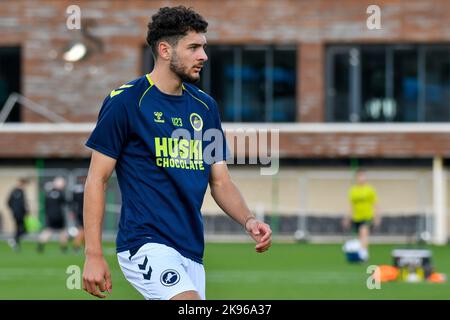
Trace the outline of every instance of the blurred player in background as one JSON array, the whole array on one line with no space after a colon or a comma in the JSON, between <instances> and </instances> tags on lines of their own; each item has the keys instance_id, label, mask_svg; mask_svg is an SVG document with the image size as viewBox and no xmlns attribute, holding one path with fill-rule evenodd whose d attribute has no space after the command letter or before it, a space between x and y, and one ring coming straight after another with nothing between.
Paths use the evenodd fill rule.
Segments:
<instances>
[{"instance_id":1,"label":"blurred player in background","mask_svg":"<svg viewBox=\"0 0 450 320\"><path fill-rule=\"evenodd\" d=\"M54 233L58 233L61 251L66 252L67 251L68 233L66 229L65 208L67 203L65 195L65 188L66 182L63 177L56 177L53 181L50 189L46 191L45 198L46 227L44 229L39 235L38 240L37 251L41 253L44 251L44 247Z\"/></svg>"},{"instance_id":2,"label":"blurred player in background","mask_svg":"<svg viewBox=\"0 0 450 320\"><path fill-rule=\"evenodd\" d=\"M83 275L83 289L96 296L105 297L101 292L111 291L111 277L108 265L102 254L101 235L105 201L105 186L111 174L115 168L123 200L117 242L117 248L119 264L127 280L147 299L205 299L205 273L203 265L204 241L202 214L200 210L209 181L212 196L221 208L241 225L257 243L255 248L257 252L265 252L271 246L271 231L268 225L256 219L247 206L239 191L230 178L226 162L226 141L221 126L217 104L211 97L191 84L199 80L201 70L207 59L205 51L207 22L193 10L181 6L173 8L162 8L153 17L149 25L147 39L155 59L155 66L152 72L128 83L113 91L104 101L97 124L86 145L93 149L86 185L84 209L86 257ZM214 134L213 142L202 133L207 130ZM172 137L176 129L182 129L183 137ZM207 146L214 146L214 153L205 152Z\"/></svg>"},{"instance_id":3,"label":"blurred player in background","mask_svg":"<svg viewBox=\"0 0 450 320\"><path fill-rule=\"evenodd\" d=\"M14 188L9 194L7 203L12 213L14 220L16 228L14 238L10 239L7 243L16 251L20 250L20 240L22 236L26 233L25 224L25 217L28 212L28 205L26 197L25 189L29 182L29 180L25 178L22 178L18 180L17 184Z\"/></svg>"},{"instance_id":4,"label":"blurred player in background","mask_svg":"<svg viewBox=\"0 0 450 320\"><path fill-rule=\"evenodd\" d=\"M351 216L344 219L344 227L347 228L351 226L353 232L357 234L359 239L361 248L359 254L362 261L367 261L369 257L368 246L369 248L369 237L372 226L378 226L380 221L376 211L378 211L377 204L377 194L375 188L368 183L366 178L366 174L364 170L358 169L355 174L356 183L350 188L348 195L351 206Z\"/></svg>"},{"instance_id":5,"label":"blurred player in background","mask_svg":"<svg viewBox=\"0 0 450 320\"><path fill-rule=\"evenodd\" d=\"M84 187L86 179L86 176L79 176L77 183L73 188L72 193L72 206L71 206L73 217L75 221L77 229L77 233L73 241L73 248L75 252L79 252L80 249L84 242L84 237L83 214L83 209Z\"/></svg>"}]
</instances>

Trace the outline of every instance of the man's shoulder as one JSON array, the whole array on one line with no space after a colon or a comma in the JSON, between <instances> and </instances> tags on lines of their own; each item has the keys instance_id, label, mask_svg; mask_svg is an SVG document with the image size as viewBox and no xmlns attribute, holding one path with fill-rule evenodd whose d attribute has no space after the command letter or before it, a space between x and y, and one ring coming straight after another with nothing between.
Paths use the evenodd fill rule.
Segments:
<instances>
[{"instance_id":1,"label":"man's shoulder","mask_svg":"<svg viewBox=\"0 0 450 320\"><path fill-rule=\"evenodd\" d=\"M131 100L138 102L140 98L144 93L150 86L150 85L145 75L127 82L121 85L114 89L105 97L105 102L108 101L120 103L124 103L129 104Z\"/></svg>"},{"instance_id":2,"label":"man's shoulder","mask_svg":"<svg viewBox=\"0 0 450 320\"><path fill-rule=\"evenodd\" d=\"M359 185L355 184L350 187L349 193L354 194L358 194L358 195L362 193L360 192L364 192L365 187L363 187Z\"/></svg>"},{"instance_id":3,"label":"man's shoulder","mask_svg":"<svg viewBox=\"0 0 450 320\"><path fill-rule=\"evenodd\" d=\"M208 105L208 107L213 106L213 108L216 104L216 101L208 94L194 85L189 83L183 83L183 85L186 91L193 96L198 99L202 101Z\"/></svg>"},{"instance_id":4,"label":"man's shoulder","mask_svg":"<svg viewBox=\"0 0 450 320\"><path fill-rule=\"evenodd\" d=\"M18 188L13 188L10 192L10 197L17 197L17 196L19 192L18 193Z\"/></svg>"}]
</instances>

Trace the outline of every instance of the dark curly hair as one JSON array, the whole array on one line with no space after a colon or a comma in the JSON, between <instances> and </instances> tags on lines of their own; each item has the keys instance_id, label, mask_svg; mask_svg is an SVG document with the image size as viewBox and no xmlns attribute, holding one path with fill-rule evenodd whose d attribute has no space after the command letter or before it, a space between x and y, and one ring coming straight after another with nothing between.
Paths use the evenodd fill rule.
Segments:
<instances>
[{"instance_id":1,"label":"dark curly hair","mask_svg":"<svg viewBox=\"0 0 450 320\"><path fill-rule=\"evenodd\" d=\"M179 39L186 35L190 31L194 31L200 33L206 33L208 24L204 19L204 18L197 13L191 8L187 8L184 6L179 6L175 7L166 7L160 8L158 12L152 16L152 20L148 24L147 42L149 45L156 60L157 57L157 44L161 41L168 41L172 46L176 46Z\"/></svg>"}]
</instances>

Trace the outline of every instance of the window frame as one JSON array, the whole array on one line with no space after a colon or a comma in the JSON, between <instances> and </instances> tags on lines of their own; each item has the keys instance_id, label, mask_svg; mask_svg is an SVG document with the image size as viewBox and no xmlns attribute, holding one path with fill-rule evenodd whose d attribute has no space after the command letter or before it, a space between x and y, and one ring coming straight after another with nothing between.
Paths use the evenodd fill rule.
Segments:
<instances>
[{"instance_id":1,"label":"window frame","mask_svg":"<svg viewBox=\"0 0 450 320\"><path fill-rule=\"evenodd\" d=\"M382 43L350 44L335 44L331 43L326 45L325 61L325 104L326 109L325 112L327 122L341 122L334 119L334 69L335 65L333 58L336 54L349 52L356 49L357 55L357 63L354 67L349 61L349 111L348 120L342 122L352 122L369 123L365 121L360 121L362 104L361 67L361 53L362 49L369 50L382 47L384 51L386 63L385 78L385 98L394 99L394 73L395 69L394 62L394 55L396 50L401 50L410 49L417 50L417 77L419 85L418 87L417 108L417 120L412 123L429 122L426 118L426 90L427 78L426 53L430 50L447 50L450 64L450 44L416 44L412 43L390 44ZM390 123L408 123L405 121L380 121ZM448 102L450 107L450 98ZM446 122L450 121L448 118Z\"/></svg>"}]
</instances>

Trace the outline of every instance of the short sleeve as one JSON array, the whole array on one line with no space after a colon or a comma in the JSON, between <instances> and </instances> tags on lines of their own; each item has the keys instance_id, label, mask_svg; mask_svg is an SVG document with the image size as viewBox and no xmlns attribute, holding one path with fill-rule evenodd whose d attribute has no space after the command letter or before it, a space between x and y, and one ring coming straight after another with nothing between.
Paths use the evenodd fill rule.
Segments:
<instances>
[{"instance_id":1,"label":"short sleeve","mask_svg":"<svg viewBox=\"0 0 450 320\"><path fill-rule=\"evenodd\" d=\"M103 103L101 110L100 110L96 126L86 143L86 146L99 152L115 159L119 158L122 149L128 139L129 129L129 118L127 114L126 109L123 103L120 99L115 99L108 96Z\"/></svg>"}]
</instances>

